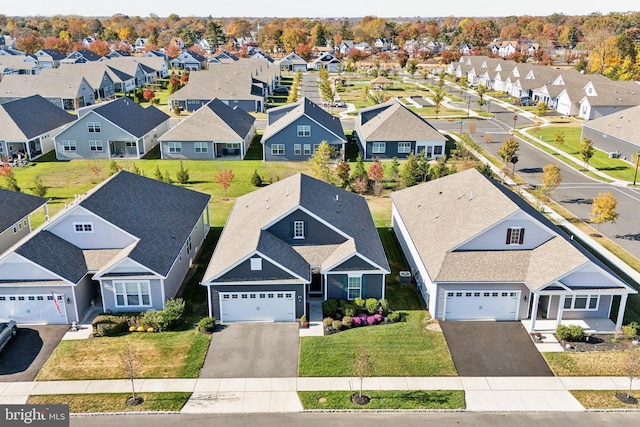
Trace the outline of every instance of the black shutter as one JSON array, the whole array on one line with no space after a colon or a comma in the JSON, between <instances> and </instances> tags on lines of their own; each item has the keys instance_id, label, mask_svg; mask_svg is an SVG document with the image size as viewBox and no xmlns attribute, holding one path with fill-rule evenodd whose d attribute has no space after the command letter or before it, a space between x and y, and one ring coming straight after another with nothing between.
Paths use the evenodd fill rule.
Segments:
<instances>
[{"instance_id":1,"label":"black shutter","mask_svg":"<svg viewBox=\"0 0 640 427\"><path fill-rule=\"evenodd\" d=\"M521 244L522 246L524 238L525 230L523 227L521 230L520 228L519 244Z\"/></svg>"},{"instance_id":2,"label":"black shutter","mask_svg":"<svg viewBox=\"0 0 640 427\"><path fill-rule=\"evenodd\" d=\"M506 244L510 244L510 242L512 230L513 229L509 228L507 230L506 240Z\"/></svg>"}]
</instances>

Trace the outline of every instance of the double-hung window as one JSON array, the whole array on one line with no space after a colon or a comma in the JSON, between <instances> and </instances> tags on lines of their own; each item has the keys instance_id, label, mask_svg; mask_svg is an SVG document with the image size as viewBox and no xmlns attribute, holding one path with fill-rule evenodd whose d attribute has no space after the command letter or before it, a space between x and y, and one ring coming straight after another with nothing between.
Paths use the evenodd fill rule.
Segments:
<instances>
[{"instance_id":1,"label":"double-hung window","mask_svg":"<svg viewBox=\"0 0 640 427\"><path fill-rule=\"evenodd\" d=\"M373 142L372 147L372 153L376 154L380 154L385 153L386 149L386 143L384 142Z\"/></svg>"},{"instance_id":2,"label":"double-hung window","mask_svg":"<svg viewBox=\"0 0 640 427\"><path fill-rule=\"evenodd\" d=\"M101 123L99 122L87 122L88 132L91 133L100 133L101 131Z\"/></svg>"},{"instance_id":3,"label":"double-hung window","mask_svg":"<svg viewBox=\"0 0 640 427\"><path fill-rule=\"evenodd\" d=\"M116 300L115 302L117 307L127 307L131 306L138 307L147 307L151 306L151 301L150 286L148 281L124 281L120 282L114 282L114 288Z\"/></svg>"},{"instance_id":4,"label":"double-hung window","mask_svg":"<svg viewBox=\"0 0 640 427\"><path fill-rule=\"evenodd\" d=\"M207 153L208 151L208 147L206 142L195 142L194 145L194 151L197 153Z\"/></svg>"},{"instance_id":5,"label":"double-hung window","mask_svg":"<svg viewBox=\"0 0 640 427\"><path fill-rule=\"evenodd\" d=\"M361 276L348 276L347 295L347 299L350 300L361 297L362 280Z\"/></svg>"},{"instance_id":6,"label":"double-hung window","mask_svg":"<svg viewBox=\"0 0 640 427\"><path fill-rule=\"evenodd\" d=\"M309 125L298 125L297 128L297 136L300 137L310 137L311 135L311 126Z\"/></svg>"},{"instance_id":7,"label":"double-hung window","mask_svg":"<svg viewBox=\"0 0 640 427\"><path fill-rule=\"evenodd\" d=\"M90 139L89 144L90 151L103 151L103 144L101 140L91 140Z\"/></svg>"},{"instance_id":8,"label":"double-hung window","mask_svg":"<svg viewBox=\"0 0 640 427\"><path fill-rule=\"evenodd\" d=\"M182 151L182 143L180 142L170 142L169 141L168 146L169 153L181 153Z\"/></svg>"},{"instance_id":9,"label":"double-hung window","mask_svg":"<svg viewBox=\"0 0 640 427\"><path fill-rule=\"evenodd\" d=\"M399 155L401 153L407 154L411 152L411 142L399 142L398 145L398 151Z\"/></svg>"},{"instance_id":10,"label":"double-hung window","mask_svg":"<svg viewBox=\"0 0 640 427\"><path fill-rule=\"evenodd\" d=\"M303 147L303 154L306 155L311 155L311 144L304 144Z\"/></svg>"},{"instance_id":11,"label":"double-hung window","mask_svg":"<svg viewBox=\"0 0 640 427\"><path fill-rule=\"evenodd\" d=\"M63 151L75 151L77 150L76 141L74 140L64 140L62 141Z\"/></svg>"},{"instance_id":12,"label":"double-hung window","mask_svg":"<svg viewBox=\"0 0 640 427\"><path fill-rule=\"evenodd\" d=\"M302 153L302 145L300 144L294 144L294 155L301 155Z\"/></svg>"},{"instance_id":13,"label":"double-hung window","mask_svg":"<svg viewBox=\"0 0 640 427\"><path fill-rule=\"evenodd\" d=\"M285 145L283 144L272 144L271 149L271 154L275 156L277 155L280 156L285 154Z\"/></svg>"}]
</instances>

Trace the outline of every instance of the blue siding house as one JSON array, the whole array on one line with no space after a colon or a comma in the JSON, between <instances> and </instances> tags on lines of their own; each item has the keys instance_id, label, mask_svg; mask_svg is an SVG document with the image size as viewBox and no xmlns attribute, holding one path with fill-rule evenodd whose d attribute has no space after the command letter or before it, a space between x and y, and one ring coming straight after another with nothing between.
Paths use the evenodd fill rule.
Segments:
<instances>
[{"instance_id":1,"label":"blue siding house","mask_svg":"<svg viewBox=\"0 0 640 427\"><path fill-rule=\"evenodd\" d=\"M302 98L298 102L268 110L267 126L262 139L263 149L263 160L301 161L308 160L313 154L321 142L325 141L336 148L336 153L340 153L347 141L339 118L330 114L320 106L306 98Z\"/></svg>"},{"instance_id":2,"label":"blue siding house","mask_svg":"<svg viewBox=\"0 0 640 427\"><path fill-rule=\"evenodd\" d=\"M412 151L415 155L424 151L426 159L436 159L445 155L445 146L447 139L425 120L407 108L397 100L392 99L388 102L360 110L359 115L355 122L354 138L363 154L363 159L384 158L406 158Z\"/></svg>"}]
</instances>

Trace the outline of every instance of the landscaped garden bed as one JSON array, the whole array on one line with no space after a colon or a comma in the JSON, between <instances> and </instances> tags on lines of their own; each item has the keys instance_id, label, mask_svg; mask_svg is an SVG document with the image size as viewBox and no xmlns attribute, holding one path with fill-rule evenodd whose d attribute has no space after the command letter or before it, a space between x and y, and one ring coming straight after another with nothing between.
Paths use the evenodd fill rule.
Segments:
<instances>
[{"instance_id":1,"label":"landscaped garden bed","mask_svg":"<svg viewBox=\"0 0 640 427\"><path fill-rule=\"evenodd\" d=\"M357 298L352 301L330 299L323 301L324 326L326 335L336 333L348 329L373 325L394 323L399 321L403 318L401 312L390 310L388 301L384 299L378 300L374 298L365 299Z\"/></svg>"}]
</instances>

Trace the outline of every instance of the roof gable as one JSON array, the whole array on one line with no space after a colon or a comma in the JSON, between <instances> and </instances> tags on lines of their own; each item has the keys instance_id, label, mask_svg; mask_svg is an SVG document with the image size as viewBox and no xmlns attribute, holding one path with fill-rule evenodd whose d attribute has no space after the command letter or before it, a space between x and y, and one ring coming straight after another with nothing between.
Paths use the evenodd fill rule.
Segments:
<instances>
[{"instance_id":1,"label":"roof gable","mask_svg":"<svg viewBox=\"0 0 640 427\"><path fill-rule=\"evenodd\" d=\"M0 234L22 219L29 215L42 206L46 204L48 199L38 197L19 192L10 191L0 188Z\"/></svg>"},{"instance_id":2,"label":"roof gable","mask_svg":"<svg viewBox=\"0 0 640 427\"><path fill-rule=\"evenodd\" d=\"M139 138L145 135L156 127L170 118L167 114L152 106L145 108L125 97L123 97L97 106L92 111L108 120L128 132L132 135Z\"/></svg>"},{"instance_id":3,"label":"roof gable","mask_svg":"<svg viewBox=\"0 0 640 427\"><path fill-rule=\"evenodd\" d=\"M9 102L4 104L0 104L0 139L12 141L27 141L41 135L60 127L75 120L76 116L68 113L45 99L39 95L35 95ZM37 121L33 119L37 117Z\"/></svg>"}]
</instances>

